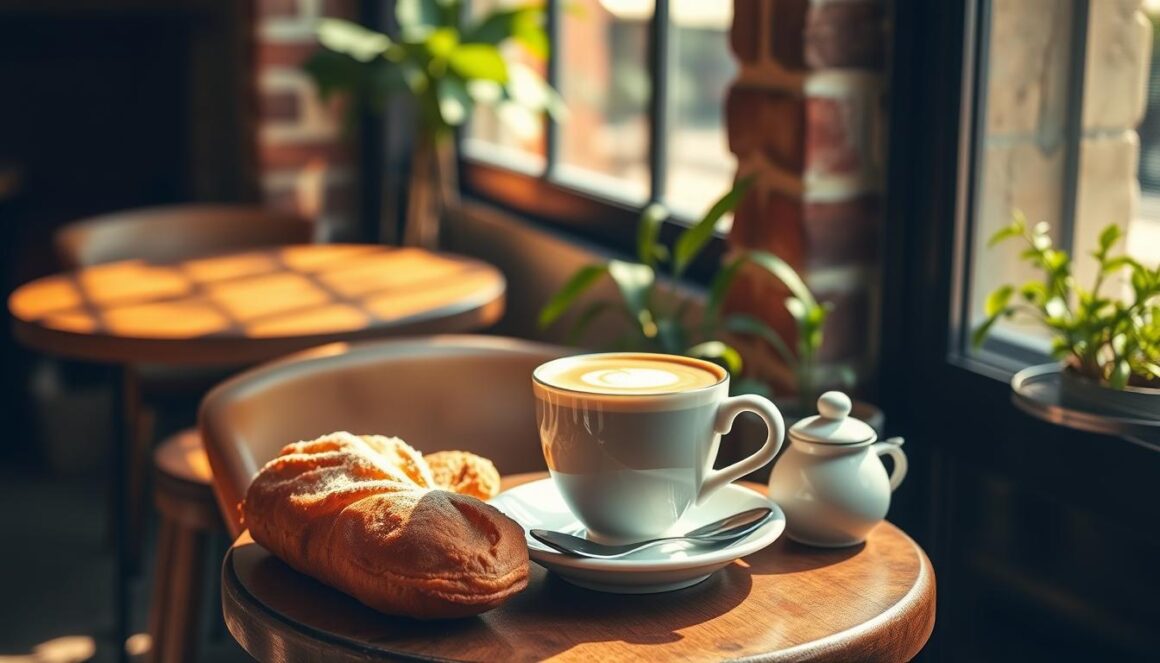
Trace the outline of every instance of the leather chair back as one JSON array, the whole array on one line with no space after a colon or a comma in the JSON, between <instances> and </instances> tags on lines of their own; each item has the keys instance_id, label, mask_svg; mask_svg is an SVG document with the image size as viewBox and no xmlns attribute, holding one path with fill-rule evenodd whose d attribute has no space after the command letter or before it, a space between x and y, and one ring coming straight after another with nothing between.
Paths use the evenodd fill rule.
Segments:
<instances>
[{"instance_id":1,"label":"leather chair back","mask_svg":"<svg viewBox=\"0 0 1160 663\"><path fill-rule=\"evenodd\" d=\"M314 233L311 222L296 215L254 206L189 204L122 211L74 222L58 230L54 237L57 254L64 266L70 269L129 259L142 259L152 262L167 262L232 251L270 246L311 242Z\"/></svg>"},{"instance_id":2,"label":"leather chair back","mask_svg":"<svg viewBox=\"0 0 1160 663\"><path fill-rule=\"evenodd\" d=\"M200 425L214 477L214 487L225 521L235 537L242 531L237 507L257 471L287 444L342 430L357 434L397 435L422 452L465 450L490 458L502 474L545 470L535 417L530 374L537 365L576 350L507 338L480 336L437 336L420 339L401 339L353 345L333 344L282 359L239 375L214 389L202 402Z\"/></svg>"}]
</instances>

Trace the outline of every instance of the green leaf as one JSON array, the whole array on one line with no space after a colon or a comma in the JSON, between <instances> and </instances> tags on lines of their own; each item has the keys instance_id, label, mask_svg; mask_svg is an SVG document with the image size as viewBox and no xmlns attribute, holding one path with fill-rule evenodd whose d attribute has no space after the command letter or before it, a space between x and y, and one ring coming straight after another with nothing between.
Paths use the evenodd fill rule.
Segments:
<instances>
[{"instance_id":1,"label":"green leaf","mask_svg":"<svg viewBox=\"0 0 1160 663\"><path fill-rule=\"evenodd\" d=\"M809 308L816 306L816 300L804 281L790 265L772 253L761 251L751 251L746 254L749 260L762 268L780 280L789 290L794 297L800 300Z\"/></svg>"},{"instance_id":2,"label":"green leaf","mask_svg":"<svg viewBox=\"0 0 1160 663\"><path fill-rule=\"evenodd\" d=\"M452 70L465 80L483 79L504 83L509 79L507 64L499 50L494 46L486 44L462 44L452 51L449 58L449 63Z\"/></svg>"},{"instance_id":3,"label":"green leaf","mask_svg":"<svg viewBox=\"0 0 1160 663\"><path fill-rule=\"evenodd\" d=\"M725 296L728 292L740 269L747 259L744 254L728 261L715 275L711 283L709 293L706 300L706 318L711 321L720 318Z\"/></svg>"},{"instance_id":4,"label":"green leaf","mask_svg":"<svg viewBox=\"0 0 1160 663\"><path fill-rule=\"evenodd\" d=\"M736 349L720 341L708 341L689 348L685 354L691 357L705 359L721 364L732 375L739 374L743 366L742 357Z\"/></svg>"},{"instance_id":5,"label":"green leaf","mask_svg":"<svg viewBox=\"0 0 1160 663\"><path fill-rule=\"evenodd\" d=\"M1108 260L1102 265L1102 270L1105 274L1114 272L1129 266L1134 270L1147 270L1144 266L1134 259L1128 256L1120 256Z\"/></svg>"},{"instance_id":6,"label":"green leaf","mask_svg":"<svg viewBox=\"0 0 1160 663\"><path fill-rule=\"evenodd\" d=\"M1109 224L1099 235L1099 245L1101 255L1106 255L1107 251L1121 238L1122 234L1120 227L1114 224Z\"/></svg>"},{"instance_id":7,"label":"green leaf","mask_svg":"<svg viewBox=\"0 0 1160 663\"><path fill-rule=\"evenodd\" d=\"M463 41L467 43L482 43L498 45L509 39L515 39L537 57L544 59L548 54L548 39L543 27L545 12L541 6L526 6L492 12L465 33Z\"/></svg>"},{"instance_id":8,"label":"green leaf","mask_svg":"<svg viewBox=\"0 0 1160 663\"><path fill-rule=\"evenodd\" d=\"M753 176L746 176L736 181L732 189L718 200L714 204L700 221L686 230L678 237L674 251L674 274L679 276L703 249L713 235L717 223L724 214L733 210L747 192L753 180Z\"/></svg>"},{"instance_id":9,"label":"green leaf","mask_svg":"<svg viewBox=\"0 0 1160 663\"><path fill-rule=\"evenodd\" d=\"M437 92L440 116L445 124L452 127L461 125L468 117L473 106L473 102L463 82L454 76L447 76L440 79L437 84Z\"/></svg>"},{"instance_id":10,"label":"green leaf","mask_svg":"<svg viewBox=\"0 0 1160 663\"><path fill-rule=\"evenodd\" d=\"M977 348L982 346L990 330L1000 317L999 315L998 315L987 318L979 327L977 327L972 334L972 345Z\"/></svg>"},{"instance_id":11,"label":"green leaf","mask_svg":"<svg viewBox=\"0 0 1160 663\"><path fill-rule=\"evenodd\" d=\"M440 2L436 0L396 0L396 16L403 39L412 42L422 42L428 34L443 23L444 16Z\"/></svg>"},{"instance_id":12,"label":"green leaf","mask_svg":"<svg viewBox=\"0 0 1160 663\"><path fill-rule=\"evenodd\" d=\"M638 259L643 263L651 267L655 267L657 255L657 242L662 223L668 216L668 210L662 205L658 203L653 203L644 210L638 223L637 244L637 251Z\"/></svg>"},{"instance_id":13,"label":"green leaf","mask_svg":"<svg viewBox=\"0 0 1160 663\"><path fill-rule=\"evenodd\" d=\"M302 68L313 81L321 98L325 100L334 92L353 92L360 88L365 75L365 65L345 54L329 50L318 50L303 63Z\"/></svg>"},{"instance_id":14,"label":"green leaf","mask_svg":"<svg viewBox=\"0 0 1160 663\"><path fill-rule=\"evenodd\" d=\"M591 325L596 320L606 313L615 309L615 303L610 301L595 301L588 304L577 317L566 335L565 342L570 345L575 345Z\"/></svg>"},{"instance_id":15,"label":"green leaf","mask_svg":"<svg viewBox=\"0 0 1160 663\"><path fill-rule=\"evenodd\" d=\"M387 35L371 30L352 22L340 19L326 18L320 20L316 28L317 37L323 46L333 51L347 55L360 62L368 62L382 55L393 43Z\"/></svg>"},{"instance_id":16,"label":"green leaf","mask_svg":"<svg viewBox=\"0 0 1160 663\"><path fill-rule=\"evenodd\" d=\"M434 30L429 33L424 42L425 47L432 58L447 58L456 48L459 44L459 36L457 31L453 28L440 28Z\"/></svg>"},{"instance_id":17,"label":"green leaf","mask_svg":"<svg viewBox=\"0 0 1160 663\"><path fill-rule=\"evenodd\" d=\"M595 264L586 266L577 271L572 277L545 305L541 310L538 321L541 328L546 328L554 322L567 311L576 299L587 290L609 270L608 265Z\"/></svg>"},{"instance_id":18,"label":"green leaf","mask_svg":"<svg viewBox=\"0 0 1160 663\"><path fill-rule=\"evenodd\" d=\"M1131 374L1130 365L1126 359L1119 359L1114 363L1108 379L1108 385L1113 389L1122 390L1127 384Z\"/></svg>"},{"instance_id":19,"label":"green leaf","mask_svg":"<svg viewBox=\"0 0 1160 663\"><path fill-rule=\"evenodd\" d=\"M642 328L653 322L651 313L648 309L648 303L650 291L655 281L655 271L646 265L617 260L610 260L607 266L607 270L619 289L629 311L642 324ZM645 329L645 335L650 336Z\"/></svg>"},{"instance_id":20,"label":"green leaf","mask_svg":"<svg viewBox=\"0 0 1160 663\"><path fill-rule=\"evenodd\" d=\"M1002 227L987 239L987 248L991 248L1001 241L1022 236L1025 228L1027 228L1027 222L1018 216L1012 223Z\"/></svg>"},{"instance_id":21,"label":"green leaf","mask_svg":"<svg viewBox=\"0 0 1160 663\"><path fill-rule=\"evenodd\" d=\"M791 368L797 365L798 361L781 335L762 321L752 316L744 314L732 314L725 319L724 324L725 329L731 333L756 336L770 344L786 364Z\"/></svg>"},{"instance_id":22,"label":"green leaf","mask_svg":"<svg viewBox=\"0 0 1160 663\"><path fill-rule=\"evenodd\" d=\"M989 294L985 301L984 310L985 315L989 317L997 315L1007 307L1014 289L1011 285L1003 285Z\"/></svg>"},{"instance_id":23,"label":"green leaf","mask_svg":"<svg viewBox=\"0 0 1160 663\"><path fill-rule=\"evenodd\" d=\"M686 331L677 320L669 318L665 318L657 321L657 327L658 329L657 338L660 342L662 350L666 353L671 354L679 354L683 348L687 347L688 340Z\"/></svg>"}]
</instances>

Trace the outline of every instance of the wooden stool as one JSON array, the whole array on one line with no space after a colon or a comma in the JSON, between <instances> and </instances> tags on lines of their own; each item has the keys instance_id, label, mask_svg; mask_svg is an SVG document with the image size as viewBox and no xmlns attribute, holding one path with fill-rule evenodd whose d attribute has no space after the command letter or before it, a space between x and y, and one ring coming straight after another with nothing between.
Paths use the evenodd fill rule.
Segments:
<instances>
[{"instance_id":1,"label":"wooden stool","mask_svg":"<svg viewBox=\"0 0 1160 663\"><path fill-rule=\"evenodd\" d=\"M149 660L169 662L194 661L199 629L200 608L205 581L204 566L209 534L224 529L212 489L212 474L199 431L186 429L163 441L154 453L155 487L155 504L160 516L156 563L148 629L153 640Z\"/></svg>"}]
</instances>

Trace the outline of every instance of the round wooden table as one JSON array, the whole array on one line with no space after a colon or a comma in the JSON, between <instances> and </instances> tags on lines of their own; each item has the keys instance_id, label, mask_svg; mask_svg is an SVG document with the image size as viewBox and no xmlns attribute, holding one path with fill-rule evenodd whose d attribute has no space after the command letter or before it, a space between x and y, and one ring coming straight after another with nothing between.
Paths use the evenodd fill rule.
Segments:
<instances>
[{"instance_id":1,"label":"round wooden table","mask_svg":"<svg viewBox=\"0 0 1160 663\"><path fill-rule=\"evenodd\" d=\"M121 261L47 277L22 285L8 298L16 338L29 347L57 355L105 363L210 364L249 364L328 342L396 335L474 331L496 322L502 313L505 280L496 268L475 260L413 248L394 248L376 245L301 245L266 249L159 265L137 260Z\"/></svg>"},{"instance_id":2,"label":"round wooden table","mask_svg":"<svg viewBox=\"0 0 1160 663\"><path fill-rule=\"evenodd\" d=\"M162 264L138 260L115 262L42 278L19 287L7 300L17 340L30 347L53 355L110 364L120 369L118 399L114 406L113 484L117 492L113 526L117 549L114 642L124 643L130 608L126 581L132 570L128 529L133 493L145 465L130 452L128 426L138 405L139 387L129 364L245 366L329 342L429 333L451 333L483 329L500 319L504 305L505 280L499 270L477 260L413 248L394 248L378 245L319 245L284 246Z\"/></svg>"},{"instance_id":3,"label":"round wooden table","mask_svg":"<svg viewBox=\"0 0 1160 663\"><path fill-rule=\"evenodd\" d=\"M528 589L495 610L473 618L439 622L423 622L386 616L289 568L243 534L228 551L222 569L222 603L227 627L246 651L260 661L362 661L404 658L446 660L513 661L553 659L574 660L712 660L752 658L769 661L906 661L916 655L928 640L935 621L935 575L926 554L914 541L891 523L878 525L864 545L842 549L817 549L793 543L784 536L768 548L736 562L696 586L675 592L649 595L604 594L571 586L533 563ZM546 475L534 474L508 477L505 488Z\"/></svg>"}]
</instances>

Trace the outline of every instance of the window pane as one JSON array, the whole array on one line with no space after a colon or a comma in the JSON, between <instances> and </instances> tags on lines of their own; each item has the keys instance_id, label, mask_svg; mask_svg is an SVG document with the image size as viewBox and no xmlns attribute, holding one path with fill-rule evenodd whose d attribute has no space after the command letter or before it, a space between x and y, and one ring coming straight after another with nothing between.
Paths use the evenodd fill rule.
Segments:
<instances>
[{"instance_id":1,"label":"window pane","mask_svg":"<svg viewBox=\"0 0 1160 663\"><path fill-rule=\"evenodd\" d=\"M1160 258L1160 77L1156 73L1152 35L1160 12L1160 0L1147 0L1138 13L1133 3L1096 2L1078 3L1071 0L991 0L980 74L985 103L977 112L981 126L977 140L976 165L966 322L967 332L983 323L986 296L1004 283L1017 287L1045 276L1020 256L1028 244L1014 239L989 248L987 238L1009 223L1015 210L1023 211L1030 224L1049 223L1054 246L1070 249L1073 278L1078 287L1089 290L1097 283L1098 266L1091 254L1097 247L1099 234L1109 223L1119 226L1127 241L1113 249L1113 255L1125 250L1144 263L1155 264ZM997 323L989 346L1014 358L1020 350L1047 351L1048 333L1029 315ZM1102 282L1100 296L1131 297L1131 289L1123 272L1109 274Z\"/></svg>"},{"instance_id":2,"label":"window pane","mask_svg":"<svg viewBox=\"0 0 1160 663\"><path fill-rule=\"evenodd\" d=\"M1145 0L1143 8L1153 34L1152 47L1147 63L1149 75L1147 85L1146 108L1144 117L1138 129L1140 146L1139 165L1139 179L1141 191L1140 207L1129 229L1128 251L1144 263L1154 265L1160 261L1160 43L1156 36L1160 30L1160 0Z\"/></svg>"},{"instance_id":3,"label":"window pane","mask_svg":"<svg viewBox=\"0 0 1160 663\"><path fill-rule=\"evenodd\" d=\"M555 172L561 181L628 201L643 202L648 196L649 171L648 162L649 128L647 109L651 88L647 64L648 25L653 9L652 0L571 0L561 13L560 42L557 47L560 60L560 90L567 108L567 117L561 122L559 137L559 163Z\"/></svg>"},{"instance_id":4,"label":"window pane","mask_svg":"<svg viewBox=\"0 0 1160 663\"><path fill-rule=\"evenodd\" d=\"M973 330L985 320L984 304L988 294L1004 283L1020 284L1039 275L1018 257L1025 247L1012 240L988 249L987 241L994 233L1011 222L1013 211L1022 211L1033 224L1042 221L1051 224L1058 244L1062 217L1066 208L1065 173L1070 137L1066 135L1068 122L1068 96L1073 78L1070 65L1073 0L994 0L991 4L989 42L981 45L988 67L982 74L986 106L977 110L983 120L978 155L968 326ZM1022 320L1002 320L994 329L992 337L1043 345L1047 341L1039 326Z\"/></svg>"},{"instance_id":5,"label":"window pane","mask_svg":"<svg viewBox=\"0 0 1160 663\"><path fill-rule=\"evenodd\" d=\"M727 147L723 115L725 93L736 72L737 66L728 45L727 31L732 19L732 3L697 0L672 0L670 8L668 99L669 118L665 202L682 216L697 218L731 186L737 160Z\"/></svg>"},{"instance_id":6,"label":"window pane","mask_svg":"<svg viewBox=\"0 0 1160 663\"><path fill-rule=\"evenodd\" d=\"M544 170L546 153L546 123L543 118L513 105L487 106L481 104L475 108L465 135L464 150L467 155L526 172L538 173ZM527 67L542 77L546 76L547 63L529 53L519 45L510 40L503 49L505 59L515 67ZM527 0L471 0L469 8L473 21L499 8L525 5Z\"/></svg>"}]
</instances>

